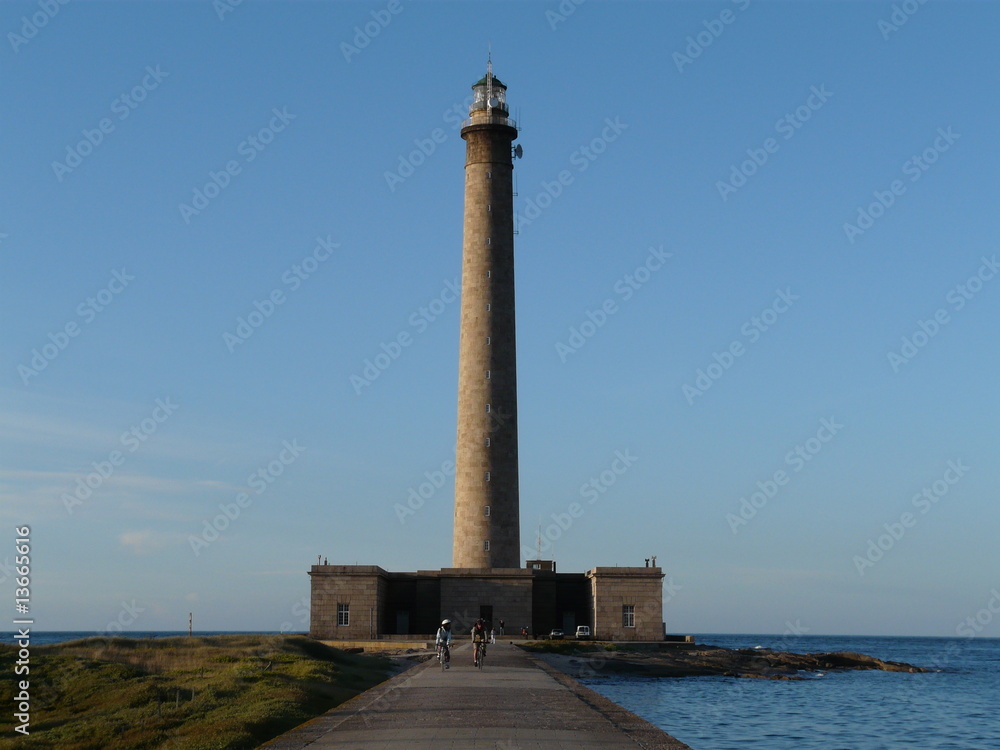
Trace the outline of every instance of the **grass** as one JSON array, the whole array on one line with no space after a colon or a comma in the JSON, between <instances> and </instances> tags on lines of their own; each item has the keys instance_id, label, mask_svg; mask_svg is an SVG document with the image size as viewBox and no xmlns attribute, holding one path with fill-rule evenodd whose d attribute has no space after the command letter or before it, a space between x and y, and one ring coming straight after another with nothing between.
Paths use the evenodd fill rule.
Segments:
<instances>
[{"instance_id":1,"label":"grass","mask_svg":"<svg viewBox=\"0 0 1000 750\"><path fill-rule=\"evenodd\" d=\"M393 669L386 658L347 654L302 636L239 635L153 639L93 638L32 648L30 690L33 703L29 738L7 729L16 692L14 668L17 648L0 645L0 705L5 705L0 750L30 748L72 750L237 750L253 747L339 704L387 678Z\"/></svg>"}]
</instances>

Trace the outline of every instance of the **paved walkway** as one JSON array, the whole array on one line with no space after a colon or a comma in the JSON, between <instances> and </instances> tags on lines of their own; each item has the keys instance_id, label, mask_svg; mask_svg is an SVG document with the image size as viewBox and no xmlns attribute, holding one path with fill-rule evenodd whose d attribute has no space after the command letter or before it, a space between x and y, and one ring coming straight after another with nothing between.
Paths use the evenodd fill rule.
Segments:
<instances>
[{"instance_id":1,"label":"paved walkway","mask_svg":"<svg viewBox=\"0 0 1000 750\"><path fill-rule=\"evenodd\" d=\"M490 646L483 671L473 668L471 643L452 648L452 668L443 672L435 660L418 665L315 719L263 745L270 750L320 750L327 747L345 750L591 750L642 748L649 750L692 750L659 729L514 646L500 643Z\"/></svg>"}]
</instances>

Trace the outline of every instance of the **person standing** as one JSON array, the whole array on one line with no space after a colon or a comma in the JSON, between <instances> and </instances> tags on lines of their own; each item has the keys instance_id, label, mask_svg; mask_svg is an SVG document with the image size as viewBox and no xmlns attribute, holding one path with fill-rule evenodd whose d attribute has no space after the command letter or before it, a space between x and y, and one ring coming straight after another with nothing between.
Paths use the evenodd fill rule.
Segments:
<instances>
[{"instance_id":1,"label":"person standing","mask_svg":"<svg viewBox=\"0 0 1000 750\"><path fill-rule=\"evenodd\" d=\"M502 637L504 634L504 626L505 624L503 618L499 619L499 635Z\"/></svg>"}]
</instances>

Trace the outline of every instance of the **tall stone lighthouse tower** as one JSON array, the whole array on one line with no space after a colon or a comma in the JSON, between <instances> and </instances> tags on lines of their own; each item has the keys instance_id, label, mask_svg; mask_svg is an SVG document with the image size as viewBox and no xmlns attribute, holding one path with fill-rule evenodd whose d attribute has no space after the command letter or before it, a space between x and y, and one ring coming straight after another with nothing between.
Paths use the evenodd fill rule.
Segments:
<instances>
[{"instance_id":1,"label":"tall stone lighthouse tower","mask_svg":"<svg viewBox=\"0 0 1000 750\"><path fill-rule=\"evenodd\" d=\"M493 76L491 61L485 76L473 86L474 100L460 135L467 143L466 157L463 253L453 565L457 568L520 568L514 255L513 250L513 142L518 136L514 121L509 119L505 85Z\"/></svg>"}]
</instances>

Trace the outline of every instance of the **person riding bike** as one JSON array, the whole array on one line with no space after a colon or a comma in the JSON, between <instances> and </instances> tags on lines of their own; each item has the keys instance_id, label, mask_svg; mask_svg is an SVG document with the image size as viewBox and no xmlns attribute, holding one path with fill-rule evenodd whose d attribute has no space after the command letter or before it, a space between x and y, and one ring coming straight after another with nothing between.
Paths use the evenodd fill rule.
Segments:
<instances>
[{"instance_id":1,"label":"person riding bike","mask_svg":"<svg viewBox=\"0 0 1000 750\"><path fill-rule=\"evenodd\" d=\"M486 643L488 642L488 632L486 628L484 620L481 618L476 621L471 632L472 641L474 646L474 665L478 666L481 658L481 654L485 654Z\"/></svg>"},{"instance_id":2,"label":"person riding bike","mask_svg":"<svg viewBox=\"0 0 1000 750\"><path fill-rule=\"evenodd\" d=\"M436 646L439 655L439 659L443 661L445 670L450 668L450 645L452 636L451 629L451 619L444 619L436 634Z\"/></svg>"}]
</instances>

